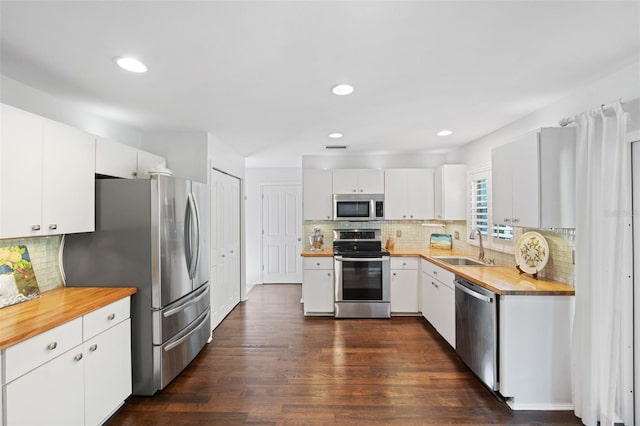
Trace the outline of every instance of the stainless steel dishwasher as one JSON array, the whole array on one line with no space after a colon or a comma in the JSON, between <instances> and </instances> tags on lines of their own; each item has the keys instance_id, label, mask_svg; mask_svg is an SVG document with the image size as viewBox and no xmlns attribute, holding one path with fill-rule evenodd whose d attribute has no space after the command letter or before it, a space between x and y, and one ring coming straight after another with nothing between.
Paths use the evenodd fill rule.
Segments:
<instances>
[{"instance_id":1,"label":"stainless steel dishwasher","mask_svg":"<svg viewBox=\"0 0 640 426\"><path fill-rule=\"evenodd\" d=\"M491 390L498 391L498 299L496 294L457 275L455 279L455 313L456 335L456 352L465 363Z\"/></svg>"}]
</instances>

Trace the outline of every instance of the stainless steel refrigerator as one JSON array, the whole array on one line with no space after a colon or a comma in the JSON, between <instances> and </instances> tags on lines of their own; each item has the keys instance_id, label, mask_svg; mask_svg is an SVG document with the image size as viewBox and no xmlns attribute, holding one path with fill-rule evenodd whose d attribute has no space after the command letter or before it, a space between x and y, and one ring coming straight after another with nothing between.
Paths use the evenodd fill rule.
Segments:
<instances>
[{"instance_id":1,"label":"stainless steel refrigerator","mask_svg":"<svg viewBox=\"0 0 640 426\"><path fill-rule=\"evenodd\" d=\"M137 395L151 395L167 386L195 357L210 338L209 239L209 185L166 176L153 176L150 180L132 179L96 179L96 231L92 233L66 235L63 248L63 269L67 286L137 287L137 292L132 298L132 367L133 393Z\"/></svg>"}]
</instances>

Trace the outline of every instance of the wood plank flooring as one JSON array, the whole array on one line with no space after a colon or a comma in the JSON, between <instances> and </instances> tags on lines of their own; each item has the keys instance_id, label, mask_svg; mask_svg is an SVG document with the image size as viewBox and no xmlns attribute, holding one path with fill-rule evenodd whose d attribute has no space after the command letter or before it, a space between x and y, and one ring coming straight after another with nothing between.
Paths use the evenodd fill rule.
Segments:
<instances>
[{"instance_id":1,"label":"wood plank flooring","mask_svg":"<svg viewBox=\"0 0 640 426\"><path fill-rule=\"evenodd\" d=\"M512 411L483 386L469 371L451 348L422 317L395 317L390 320L359 320L304 317L300 303L301 289L299 285L265 285L256 287L250 292L248 301L237 306L213 333L213 340L180 376L154 397L130 397L125 404L108 422L109 426L119 425L300 424L397 424L402 425L443 424L550 424L559 425L582 424L571 412Z\"/></svg>"}]
</instances>

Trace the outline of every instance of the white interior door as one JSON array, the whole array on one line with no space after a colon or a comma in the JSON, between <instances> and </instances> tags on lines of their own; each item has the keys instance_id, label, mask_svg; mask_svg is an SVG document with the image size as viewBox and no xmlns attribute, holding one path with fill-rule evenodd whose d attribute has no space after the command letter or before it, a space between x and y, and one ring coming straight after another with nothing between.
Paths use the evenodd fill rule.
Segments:
<instances>
[{"instance_id":1,"label":"white interior door","mask_svg":"<svg viewBox=\"0 0 640 426\"><path fill-rule=\"evenodd\" d=\"M240 248L240 180L232 176L213 170L211 176L211 297L212 329L216 328L224 318L240 301Z\"/></svg>"},{"instance_id":2,"label":"white interior door","mask_svg":"<svg viewBox=\"0 0 640 426\"><path fill-rule=\"evenodd\" d=\"M302 260L300 255L302 248L302 190L301 185L264 185L262 193L262 211L263 227L262 231L263 283L302 283Z\"/></svg>"},{"instance_id":3,"label":"white interior door","mask_svg":"<svg viewBox=\"0 0 640 426\"><path fill-rule=\"evenodd\" d=\"M640 392L640 141L632 143L632 170L633 176L632 180L633 194L633 224L634 236L633 240L634 248L634 306L633 310L634 322L634 369L635 373L634 388L634 395L635 413L636 419L635 424L639 424L638 419L640 415L640 397L637 392Z\"/></svg>"}]
</instances>

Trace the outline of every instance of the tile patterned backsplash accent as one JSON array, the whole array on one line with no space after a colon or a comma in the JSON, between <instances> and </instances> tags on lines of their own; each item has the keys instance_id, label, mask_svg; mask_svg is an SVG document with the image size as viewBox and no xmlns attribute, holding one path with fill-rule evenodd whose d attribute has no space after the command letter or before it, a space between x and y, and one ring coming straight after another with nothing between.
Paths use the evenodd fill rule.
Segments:
<instances>
[{"instance_id":1,"label":"tile patterned backsplash accent","mask_svg":"<svg viewBox=\"0 0 640 426\"><path fill-rule=\"evenodd\" d=\"M0 240L0 245L25 245L28 249L40 291L43 292L64 286L59 267L59 250L62 238L61 236L49 236L47 237L40 237L16 239L10 239Z\"/></svg>"},{"instance_id":2,"label":"tile patterned backsplash accent","mask_svg":"<svg viewBox=\"0 0 640 426\"><path fill-rule=\"evenodd\" d=\"M389 238L393 238L397 248L428 248L431 234L436 233L445 233L454 236L457 231L460 239L453 238L453 249L461 252L471 257L476 257L478 253L478 247L467 243L468 232L466 222L447 222L444 227L436 226L423 226L424 221L396 221L362 222L305 221L303 227L305 246L308 246L308 238L315 225L323 231L325 247L332 247L332 230L353 228L370 229L381 228L383 245ZM574 263L575 229L559 229L555 230L522 228L522 233L532 230L540 233L546 238L550 249L550 258L545 268L540 272L539 276L570 284L575 286L575 267ZM500 265L516 265L513 248L505 248L506 252L489 249L485 249L485 257L493 259ZM437 222L430 225L438 225Z\"/></svg>"}]
</instances>

